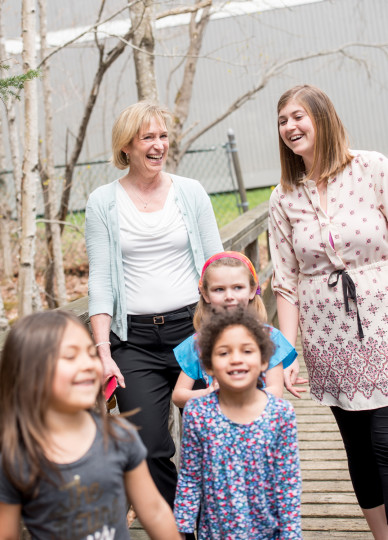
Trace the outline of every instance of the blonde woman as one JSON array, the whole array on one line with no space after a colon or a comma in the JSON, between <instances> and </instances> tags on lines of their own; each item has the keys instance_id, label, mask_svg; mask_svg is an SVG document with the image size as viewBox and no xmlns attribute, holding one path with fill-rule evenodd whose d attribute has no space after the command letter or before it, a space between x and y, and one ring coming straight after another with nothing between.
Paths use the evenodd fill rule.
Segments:
<instances>
[{"instance_id":1,"label":"blonde woman","mask_svg":"<svg viewBox=\"0 0 388 540\"><path fill-rule=\"evenodd\" d=\"M86 211L86 241L90 266L89 289L89 311L92 328L104 369L105 378L116 376L120 387L117 391L118 404L122 412L140 408L140 412L130 418L140 429L139 433L148 451L148 462L153 479L166 500L173 505L177 477L175 467L170 459L175 451L168 429L168 417L170 397L180 371L172 349L193 333L192 317L198 300L198 282L204 262L211 255L223 249L210 200L202 186L197 181L167 173L163 169L168 155L170 114L165 108L149 102L140 102L123 110L114 124L112 134L113 164L126 173L113 183L98 188L90 195Z\"/></svg>"},{"instance_id":2,"label":"blonde woman","mask_svg":"<svg viewBox=\"0 0 388 540\"><path fill-rule=\"evenodd\" d=\"M387 513L388 505L388 358L387 336L388 292L388 159L377 152L349 150L347 135L332 103L325 93L313 86L305 85L292 88L281 96L278 105L278 123L281 169L281 181L272 194L270 202L270 244L274 267L272 284L277 300L280 330L294 344L300 326L305 361L308 369L311 394L316 401L331 407L341 433L347 453L350 473L357 498L376 540L388 539ZM285 372L286 386L297 396L298 367L295 361Z\"/></svg>"}]
</instances>

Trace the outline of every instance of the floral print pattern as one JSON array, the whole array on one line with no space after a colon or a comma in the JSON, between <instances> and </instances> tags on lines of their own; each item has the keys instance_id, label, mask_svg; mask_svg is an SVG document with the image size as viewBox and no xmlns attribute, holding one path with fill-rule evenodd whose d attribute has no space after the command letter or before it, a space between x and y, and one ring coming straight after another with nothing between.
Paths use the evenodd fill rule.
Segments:
<instances>
[{"instance_id":1,"label":"floral print pattern","mask_svg":"<svg viewBox=\"0 0 388 540\"><path fill-rule=\"evenodd\" d=\"M294 540L302 538L301 531L300 504L301 484L295 414L290 403L268 394L268 401L262 414L251 424L236 424L223 415L218 402L218 391L206 396L190 400L184 409L181 467L179 475L175 505L175 515L179 531L192 532L195 527L197 515L200 507L200 521L198 529L198 540Z\"/></svg>"},{"instance_id":2,"label":"floral print pattern","mask_svg":"<svg viewBox=\"0 0 388 540\"><path fill-rule=\"evenodd\" d=\"M315 183L311 180L302 183L291 192L285 192L279 184L271 195L269 228L271 251L274 264L273 290L300 308L300 325L304 355L309 374L312 397L324 404L350 410L373 409L388 405L388 330L387 326L388 296L388 159L379 153L363 151L354 153L353 161L336 177L329 179L327 187L327 211L323 211ZM357 315L355 303L349 299L350 311L346 314L340 277L338 286L328 289L328 279L332 271L344 268L355 283L357 296L357 304L365 337L360 340L357 330Z\"/></svg>"}]
</instances>

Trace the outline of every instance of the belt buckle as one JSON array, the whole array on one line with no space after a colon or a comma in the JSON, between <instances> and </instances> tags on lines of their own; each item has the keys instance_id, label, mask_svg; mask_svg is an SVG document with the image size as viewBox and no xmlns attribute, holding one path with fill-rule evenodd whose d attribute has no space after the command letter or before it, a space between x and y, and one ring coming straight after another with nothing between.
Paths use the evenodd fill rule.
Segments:
<instances>
[{"instance_id":1,"label":"belt buckle","mask_svg":"<svg viewBox=\"0 0 388 540\"><path fill-rule=\"evenodd\" d=\"M161 325L164 324L164 316L160 315L161 316L154 316L153 319L153 323L157 325Z\"/></svg>"}]
</instances>

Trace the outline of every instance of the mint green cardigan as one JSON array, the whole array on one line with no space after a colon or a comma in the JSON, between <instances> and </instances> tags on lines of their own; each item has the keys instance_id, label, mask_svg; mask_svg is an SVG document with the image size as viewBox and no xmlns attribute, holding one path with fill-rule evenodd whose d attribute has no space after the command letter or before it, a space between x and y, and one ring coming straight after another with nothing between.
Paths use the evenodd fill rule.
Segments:
<instances>
[{"instance_id":1,"label":"mint green cardigan","mask_svg":"<svg viewBox=\"0 0 388 540\"><path fill-rule=\"evenodd\" d=\"M127 311L124 276L119 235L119 223L116 199L117 180L98 188L90 195L86 208L85 240L89 261L89 316L105 313L112 317L111 330L122 340L127 340ZM210 200L205 190L198 181L170 174L175 188L176 203L181 212L188 233L192 256L192 260L199 280L204 263L210 256L223 250L218 229Z\"/></svg>"}]
</instances>

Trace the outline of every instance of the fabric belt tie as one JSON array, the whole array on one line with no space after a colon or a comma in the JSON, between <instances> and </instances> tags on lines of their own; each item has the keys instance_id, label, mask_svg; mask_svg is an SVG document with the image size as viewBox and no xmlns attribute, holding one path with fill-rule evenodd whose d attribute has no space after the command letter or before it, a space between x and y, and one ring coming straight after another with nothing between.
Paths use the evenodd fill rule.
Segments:
<instances>
[{"instance_id":1,"label":"fabric belt tie","mask_svg":"<svg viewBox=\"0 0 388 540\"><path fill-rule=\"evenodd\" d=\"M328 284L329 288L337 286L340 275L342 278L342 285L344 301L345 305L345 309L348 314L350 310L348 299L349 298L353 300L356 306L357 321L358 329L358 334L361 340L364 338L364 335L360 318L358 309L356 292L356 288L354 283L352 279L344 269L339 269L341 270L336 270L331 273L328 280ZM336 276L336 280L330 284L330 281L333 275Z\"/></svg>"}]
</instances>

